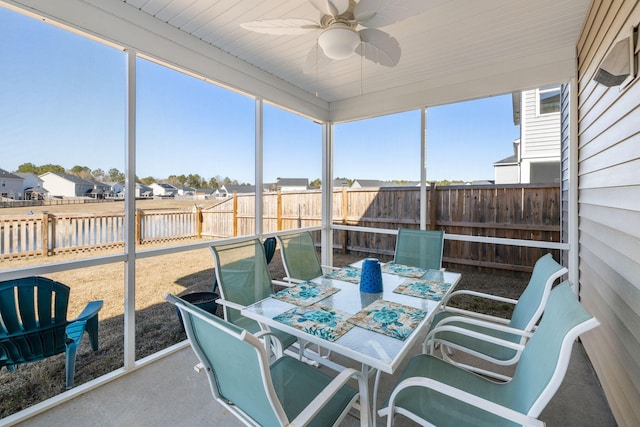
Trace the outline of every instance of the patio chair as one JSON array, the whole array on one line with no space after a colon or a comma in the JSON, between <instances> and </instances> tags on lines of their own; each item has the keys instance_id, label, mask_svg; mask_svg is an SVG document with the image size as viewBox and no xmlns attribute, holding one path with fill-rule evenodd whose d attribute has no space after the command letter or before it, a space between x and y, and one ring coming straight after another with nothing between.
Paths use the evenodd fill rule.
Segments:
<instances>
[{"instance_id":1,"label":"patio chair","mask_svg":"<svg viewBox=\"0 0 640 427\"><path fill-rule=\"evenodd\" d=\"M369 425L369 415L367 382L362 373L353 369L346 369L334 378L294 358L283 356L271 364L260 339L272 332L262 331L254 335L249 332L204 311L172 295L166 295L165 299L178 307L181 312L189 341L200 362L196 370L206 372L214 399L246 425L261 426L291 426L295 425L324 426L338 425L353 405L360 399L360 422L363 427ZM346 384L352 377L358 381L358 391Z\"/></svg>"},{"instance_id":2,"label":"patio chair","mask_svg":"<svg viewBox=\"0 0 640 427\"><path fill-rule=\"evenodd\" d=\"M512 379L503 383L493 381L430 355L421 354L412 358L379 412L380 416L388 416L387 425L391 426L396 412L422 424L462 426L466 425L481 426L521 425L534 426L544 426L537 418L556 392L565 376L571 353L573 343L579 335L597 326L597 320L587 313L578 301L569 284L564 282L552 291L542 320L523 352Z\"/></svg>"},{"instance_id":3,"label":"patio chair","mask_svg":"<svg viewBox=\"0 0 640 427\"><path fill-rule=\"evenodd\" d=\"M0 282L0 368L4 367L13 372L19 364L39 361L62 352L66 352L66 388L73 388L77 348L85 332L89 334L90 344L95 352L98 348L98 313L103 305L103 301L91 301L75 320L67 321L67 310L70 288L64 284L38 276Z\"/></svg>"},{"instance_id":4,"label":"patio chair","mask_svg":"<svg viewBox=\"0 0 640 427\"><path fill-rule=\"evenodd\" d=\"M210 247L214 258L215 270L219 291L222 298L216 301L223 307L224 319L233 324L254 333L261 331L261 326L256 322L243 316L240 312L244 307L266 298L274 293L273 283L268 270L263 244L257 239ZM278 330L273 330L285 349L297 341L295 337ZM288 285L288 283L276 282L282 285Z\"/></svg>"},{"instance_id":5,"label":"patio chair","mask_svg":"<svg viewBox=\"0 0 640 427\"><path fill-rule=\"evenodd\" d=\"M320 276L327 270L333 270L335 267L326 266L322 266L318 259L315 245L311 232L306 231L301 233L284 235L276 237L279 244L284 268L286 276L282 280L293 282L300 282L307 281Z\"/></svg>"},{"instance_id":6,"label":"patio chair","mask_svg":"<svg viewBox=\"0 0 640 427\"><path fill-rule=\"evenodd\" d=\"M271 261L275 253L277 243L275 237L270 237L265 239L263 243L266 261L268 265ZM214 274L212 289L212 293L216 294L217 282L217 278Z\"/></svg>"},{"instance_id":7,"label":"patio chair","mask_svg":"<svg viewBox=\"0 0 640 427\"><path fill-rule=\"evenodd\" d=\"M444 232L440 230L420 230L399 228L398 233L395 250L394 263L427 269L434 269L438 270L442 268L442 263L444 239Z\"/></svg>"},{"instance_id":8,"label":"patio chair","mask_svg":"<svg viewBox=\"0 0 640 427\"><path fill-rule=\"evenodd\" d=\"M448 354L454 348L495 364L505 366L512 365L518 361L524 345L542 315L552 287L556 280L569 271L554 260L551 254L546 254L537 260L527 286L518 300L467 290L455 291L443 300L443 310L435 315L424 343L423 352L433 354L437 343L444 358L453 363ZM514 304L514 308L510 319L503 318L449 306L449 302L455 295L470 295L504 303ZM468 365L461 365L466 368L505 380L509 377ZM510 341L512 346L497 345L492 342L494 339ZM465 333L459 333L462 329Z\"/></svg>"}]
</instances>

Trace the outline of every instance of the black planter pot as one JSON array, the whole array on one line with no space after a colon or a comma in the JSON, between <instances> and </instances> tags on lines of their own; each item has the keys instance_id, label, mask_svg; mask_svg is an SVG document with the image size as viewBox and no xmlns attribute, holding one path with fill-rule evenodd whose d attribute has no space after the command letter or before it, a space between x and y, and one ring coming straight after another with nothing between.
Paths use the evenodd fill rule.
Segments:
<instances>
[{"instance_id":1,"label":"black planter pot","mask_svg":"<svg viewBox=\"0 0 640 427\"><path fill-rule=\"evenodd\" d=\"M181 299L194 305L198 307L207 312L215 315L217 308L217 304L215 300L220 298L219 294L212 292L198 292L180 296ZM184 327L180 310L176 307L177 316L181 326L184 331Z\"/></svg>"}]
</instances>

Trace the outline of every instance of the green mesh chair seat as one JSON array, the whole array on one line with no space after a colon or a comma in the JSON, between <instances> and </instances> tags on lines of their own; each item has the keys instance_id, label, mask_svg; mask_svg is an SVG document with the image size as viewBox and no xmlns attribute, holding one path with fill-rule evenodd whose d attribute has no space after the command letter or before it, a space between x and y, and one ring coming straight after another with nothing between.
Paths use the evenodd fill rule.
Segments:
<instances>
[{"instance_id":1,"label":"green mesh chair seat","mask_svg":"<svg viewBox=\"0 0 640 427\"><path fill-rule=\"evenodd\" d=\"M444 232L440 230L417 230L400 228L398 232L395 251L394 262L400 264L427 269L442 269L442 264L444 237Z\"/></svg>"},{"instance_id":2,"label":"green mesh chair seat","mask_svg":"<svg viewBox=\"0 0 640 427\"><path fill-rule=\"evenodd\" d=\"M573 343L579 335L597 326L598 322L583 309L568 283L563 283L551 291L545 312L539 326L523 351L513 377L510 381L501 383L490 380L430 355L421 354L411 359L379 414L389 416L389 426L395 413L400 413L418 422L427 422L440 426L461 426L544 425L537 418L559 387L566 372Z\"/></svg>"},{"instance_id":3,"label":"green mesh chair seat","mask_svg":"<svg viewBox=\"0 0 640 427\"><path fill-rule=\"evenodd\" d=\"M312 234L308 231L302 233L279 236L277 237L287 278L296 279L302 281L307 281L322 275L323 273L317 254Z\"/></svg>"},{"instance_id":4,"label":"green mesh chair seat","mask_svg":"<svg viewBox=\"0 0 640 427\"><path fill-rule=\"evenodd\" d=\"M287 356L280 357L270 365L264 346L258 337L237 326L200 309L172 295L166 295L166 299L180 309L189 341L207 375L212 393L216 400L247 425L266 426L305 425L322 427L337 425L360 397L367 395L367 384L363 374L353 369L348 369L334 378L308 364ZM364 398L361 407L361 426L368 425L368 403ZM358 380L358 391L346 384L353 376Z\"/></svg>"},{"instance_id":5,"label":"green mesh chair seat","mask_svg":"<svg viewBox=\"0 0 640 427\"><path fill-rule=\"evenodd\" d=\"M549 253L537 260L527 286L518 300L507 299L481 293L463 290L454 292L443 301L444 310L435 315L425 342L425 352L432 352L436 342L448 349L457 349L500 365L510 365L517 362L528 335L519 332L531 332L542 315L551 289L556 280L568 271L557 263ZM456 296L465 294L515 304L511 318L503 319L448 306L449 301ZM485 336L517 344L516 348L509 348L491 343L486 339L479 338L462 333L447 331L445 326L459 328L464 331L473 331ZM516 333L509 332L512 328ZM442 355L447 357L443 350Z\"/></svg>"},{"instance_id":6,"label":"green mesh chair seat","mask_svg":"<svg viewBox=\"0 0 640 427\"><path fill-rule=\"evenodd\" d=\"M70 288L63 284L43 277L30 277L0 282L0 368L5 367L12 372L21 364L39 361L60 353L66 352L66 388L72 388L74 381L75 365L77 348L86 330L88 334L93 351L98 350L98 313L103 305L102 301L91 301L74 321L67 321L67 310Z\"/></svg>"}]
</instances>

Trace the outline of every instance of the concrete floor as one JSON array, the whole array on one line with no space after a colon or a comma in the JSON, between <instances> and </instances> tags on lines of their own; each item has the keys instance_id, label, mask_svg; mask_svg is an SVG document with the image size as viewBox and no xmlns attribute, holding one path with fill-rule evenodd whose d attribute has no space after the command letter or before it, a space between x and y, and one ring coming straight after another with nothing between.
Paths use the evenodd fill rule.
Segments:
<instances>
[{"instance_id":1,"label":"concrete floor","mask_svg":"<svg viewBox=\"0 0 640 427\"><path fill-rule=\"evenodd\" d=\"M193 368L197 360L191 348L185 348L96 389L62 404L18 425L34 427L73 426L235 426L242 425L234 416L213 400L206 377L195 372ZM575 343L569 368L564 381L558 392L539 418L551 427L592 426L604 427L616 425L597 378L580 343ZM395 379L383 374L379 400L385 399ZM359 426L358 420L348 415L342 426ZM395 424L400 426L414 425L399 415ZM378 419L378 425L384 425L386 419Z\"/></svg>"}]
</instances>

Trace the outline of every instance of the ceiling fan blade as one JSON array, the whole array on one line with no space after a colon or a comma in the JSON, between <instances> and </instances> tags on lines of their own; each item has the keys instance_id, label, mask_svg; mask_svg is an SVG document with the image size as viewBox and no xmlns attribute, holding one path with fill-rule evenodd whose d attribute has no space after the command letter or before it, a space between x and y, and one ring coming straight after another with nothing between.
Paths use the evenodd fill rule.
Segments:
<instances>
[{"instance_id":1,"label":"ceiling fan blade","mask_svg":"<svg viewBox=\"0 0 640 427\"><path fill-rule=\"evenodd\" d=\"M283 19L261 20L242 23L240 27L255 32L274 35L296 35L303 34L320 29L321 27L316 22L306 19L291 18L287 19Z\"/></svg>"},{"instance_id":2,"label":"ceiling fan blade","mask_svg":"<svg viewBox=\"0 0 640 427\"><path fill-rule=\"evenodd\" d=\"M380 28L403 20L445 3L450 0L361 0L356 6L354 12L355 19L362 25L369 28Z\"/></svg>"},{"instance_id":3,"label":"ceiling fan blade","mask_svg":"<svg viewBox=\"0 0 640 427\"><path fill-rule=\"evenodd\" d=\"M303 66L303 74L311 74L315 72L317 68L326 66L336 61L325 55L321 47L316 43L310 50L306 58L305 62Z\"/></svg>"},{"instance_id":4,"label":"ceiling fan blade","mask_svg":"<svg viewBox=\"0 0 640 427\"><path fill-rule=\"evenodd\" d=\"M347 11L349 4L349 0L309 0L310 3L318 10L325 15L337 16Z\"/></svg>"},{"instance_id":5,"label":"ceiling fan blade","mask_svg":"<svg viewBox=\"0 0 640 427\"><path fill-rule=\"evenodd\" d=\"M401 54L401 49L397 40L388 34L380 30L374 29L364 29L359 32L361 39L361 44L356 48L355 52L367 59L379 64L389 67L395 66L399 61Z\"/></svg>"}]
</instances>

